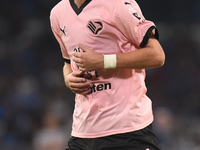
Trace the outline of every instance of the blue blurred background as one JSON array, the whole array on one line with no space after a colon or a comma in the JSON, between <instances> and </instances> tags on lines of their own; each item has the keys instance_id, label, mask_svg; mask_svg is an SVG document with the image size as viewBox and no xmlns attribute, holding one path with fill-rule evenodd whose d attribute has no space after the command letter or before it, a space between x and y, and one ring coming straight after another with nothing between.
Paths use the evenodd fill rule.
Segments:
<instances>
[{"instance_id":1,"label":"blue blurred background","mask_svg":"<svg viewBox=\"0 0 200 150\"><path fill-rule=\"evenodd\" d=\"M49 14L52 7L60 1L58 0L1 0L0 9L0 150L63 150L70 135L72 119L72 114L74 106L74 94L68 89L64 85L62 73L63 61L59 46L51 31L49 21ZM147 70L147 75L146 82L148 89L148 96L152 99L155 118L153 125L154 129L159 140L160 147L164 150L200 150L200 47L200 0L177 0L173 1L165 0L152 0L148 1L144 0L137 0L141 8L146 19L154 21L160 33L160 42L163 47L166 54L166 62L164 66L160 68Z\"/></svg>"}]
</instances>

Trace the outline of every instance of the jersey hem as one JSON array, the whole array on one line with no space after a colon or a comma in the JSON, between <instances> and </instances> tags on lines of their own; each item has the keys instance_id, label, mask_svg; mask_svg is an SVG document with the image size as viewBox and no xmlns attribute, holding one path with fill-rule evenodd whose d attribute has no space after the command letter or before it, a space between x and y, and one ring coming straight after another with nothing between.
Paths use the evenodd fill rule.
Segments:
<instances>
[{"instance_id":1,"label":"jersey hem","mask_svg":"<svg viewBox=\"0 0 200 150\"><path fill-rule=\"evenodd\" d=\"M98 138L108 136L117 134L121 134L131 132L137 131L142 129L146 127L152 123L153 121L153 117L150 121L145 124L142 125L137 128L133 128L123 129L112 131L114 130L102 133L94 134L90 135L92 134L88 135L90 134L87 135L83 134L77 134L72 131L71 136L82 138Z\"/></svg>"}]
</instances>

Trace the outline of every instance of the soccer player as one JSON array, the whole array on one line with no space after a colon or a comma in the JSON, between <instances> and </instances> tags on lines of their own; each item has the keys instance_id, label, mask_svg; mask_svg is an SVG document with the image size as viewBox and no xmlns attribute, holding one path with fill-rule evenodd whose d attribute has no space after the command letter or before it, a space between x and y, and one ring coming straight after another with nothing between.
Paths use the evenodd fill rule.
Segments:
<instances>
[{"instance_id":1,"label":"soccer player","mask_svg":"<svg viewBox=\"0 0 200 150\"><path fill-rule=\"evenodd\" d=\"M145 19L137 3L133 0L62 0L51 10L50 18L52 30L56 38L60 45L63 57L65 61L63 69L63 73L66 86L70 88L76 94L75 101L75 108L73 116L73 121L71 137L68 142L68 146L67 150L159 150L156 138L152 130L153 115L152 110L152 101L146 96L145 75L145 69L150 68L161 67L164 63L165 59L165 55L161 46L158 40L158 32L154 23Z\"/></svg>"}]
</instances>

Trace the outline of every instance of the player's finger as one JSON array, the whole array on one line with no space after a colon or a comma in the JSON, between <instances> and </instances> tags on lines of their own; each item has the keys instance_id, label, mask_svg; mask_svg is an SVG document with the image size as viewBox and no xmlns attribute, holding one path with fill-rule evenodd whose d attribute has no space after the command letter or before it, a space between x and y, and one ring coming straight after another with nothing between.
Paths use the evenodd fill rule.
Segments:
<instances>
[{"instance_id":1,"label":"player's finger","mask_svg":"<svg viewBox=\"0 0 200 150\"><path fill-rule=\"evenodd\" d=\"M73 61L77 64L78 63L82 63L82 60L77 56L73 56Z\"/></svg>"},{"instance_id":2,"label":"player's finger","mask_svg":"<svg viewBox=\"0 0 200 150\"><path fill-rule=\"evenodd\" d=\"M88 82L82 83L80 83L70 82L69 85L71 88L75 88L84 89L89 88L91 85L92 84Z\"/></svg>"},{"instance_id":3,"label":"player's finger","mask_svg":"<svg viewBox=\"0 0 200 150\"><path fill-rule=\"evenodd\" d=\"M83 58L85 53L83 52L73 52L72 54L73 58Z\"/></svg>"},{"instance_id":4,"label":"player's finger","mask_svg":"<svg viewBox=\"0 0 200 150\"><path fill-rule=\"evenodd\" d=\"M90 93L91 93L91 88L88 89L81 93L82 95L86 95Z\"/></svg>"},{"instance_id":5,"label":"player's finger","mask_svg":"<svg viewBox=\"0 0 200 150\"><path fill-rule=\"evenodd\" d=\"M86 46L80 43L78 45L80 49L81 49L85 52L89 51L90 49Z\"/></svg>"},{"instance_id":6,"label":"player's finger","mask_svg":"<svg viewBox=\"0 0 200 150\"><path fill-rule=\"evenodd\" d=\"M84 72L89 70L85 69L87 68L81 67L82 66L81 64L79 67L79 70Z\"/></svg>"},{"instance_id":7,"label":"player's finger","mask_svg":"<svg viewBox=\"0 0 200 150\"><path fill-rule=\"evenodd\" d=\"M71 88L71 90L75 93L85 95L89 94L91 92L91 88L90 87L88 88L83 89L75 88Z\"/></svg>"},{"instance_id":8,"label":"player's finger","mask_svg":"<svg viewBox=\"0 0 200 150\"><path fill-rule=\"evenodd\" d=\"M85 72L78 70L76 71L75 71L71 73L73 75L71 76L78 77L82 77L80 76L84 75Z\"/></svg>"},{"instance_id":9,"label":"player's finger","mask_svg":"<svg viewBox=\"0 0 200 150\"><path fill-rule=\"evenodd\" d=\"M85 83L86 81L86 79L81 77L78 77L72 76L68 78L69 83Z\"/></svg>"}]
</instances>

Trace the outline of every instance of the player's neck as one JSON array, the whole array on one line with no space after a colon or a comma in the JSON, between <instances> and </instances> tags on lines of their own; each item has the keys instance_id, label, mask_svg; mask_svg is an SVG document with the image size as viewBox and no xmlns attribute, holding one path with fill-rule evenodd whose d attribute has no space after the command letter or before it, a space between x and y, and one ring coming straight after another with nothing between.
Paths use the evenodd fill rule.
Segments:
<instances>
[{"instance_id":1,"label":"player's neck","mask_svg":"<svg viewBox=\"0 0 200 150\"><path fill-rule=\"evenodd\" d=\"M74 2L77 6L78 8L82 7L80 6L87 0L74 0Z\"/></svg>"}]
</instances>

